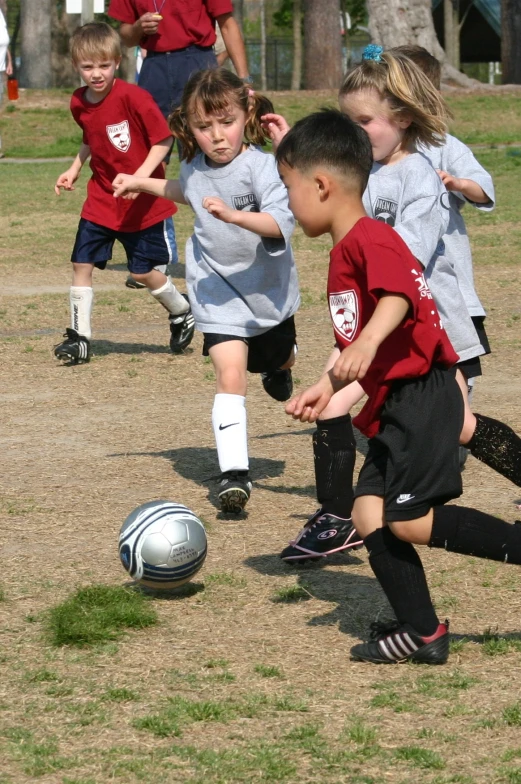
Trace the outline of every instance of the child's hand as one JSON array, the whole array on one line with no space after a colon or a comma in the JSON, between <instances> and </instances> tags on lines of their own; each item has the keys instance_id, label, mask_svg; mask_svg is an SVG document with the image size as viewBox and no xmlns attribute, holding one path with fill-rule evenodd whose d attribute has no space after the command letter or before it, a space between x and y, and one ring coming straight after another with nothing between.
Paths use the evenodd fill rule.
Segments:
<instances>
[{"instance_id":1,"label":"child's hand","mask_svg":"<svg viewBox=\"0 0 521 784\"><path fill-rule=\"evenodd\" d=\"M276 150L284 137L291 128L283 116L272 113L261 116L261 123L262 127L269 136L272 141L274 150Z\"/></svg>"},{"instance_id":2,"label":"child's hand","mask_svg":"<svg viewBox=\"0 0 521 784\"><path fill-rule=\"evenodd\" d=\"M333 376L340 381L345 382L350 382L364 378L373 360L378 347L360 337L351 344L352 345L343 350L332 369Z\"/></svg>"},{"instance_id":3,"label":"child's hand","mask_svg":"<svg viewBox=\"0 0 521 784\"><path fill-rule=\"evenodd\" d=\"M203 200L202 205L210 214L226 223L233 223L233 216L238 211L234 210L221 199L217 197L205 197Z\"/></svg>"},{"instance_id":4,"label":"child's hand","mask_svg":"<svg viewBox=\"0 0 521 784\"><path fill-rule=\"evenodd\" d=\"M112 182L112 187L114 191L114 197L118 197L120 196L125 199L132 200L136 199L139 194L139 181L135 176L127 174L118 174Z\"/></svg>"},{"instance_id":5,"label":"child's hand","mask_svg":"<svg viewBox=\"0 0 521 784\"><path fill-rule=\"evenodd\" d=\"M62 189L69 191L75 190L74 184L77 179L79 175L79 171L70 169L60 175L57 180L54 188L56 195L60 195Z\"/></svg>"},{"instance_id":6,"label":"child's hand","mask_svg":"<svg viewBox=\"0 0 521 784\"><path fill-rule=\"evenodd\" d=\"M320 378L318 382L306 390L289 401L285 408L285 412L293 417L303 422L314 422L318 419L321 412L325 409L334 393L334 389L329 376L327 373Z\"/></svg>"},{"instance_id":7,"label":"child's hand","mask_svg":"<svg viewBox=\"0 0 521 784\"><path fill-rule=\"evenodd\" d=\"M462 179L453 176L447 172L440 170L436 170L447 190L448 191L452 191L461 192L464 187L464 183Z\"/></svg>"}]
</instances>

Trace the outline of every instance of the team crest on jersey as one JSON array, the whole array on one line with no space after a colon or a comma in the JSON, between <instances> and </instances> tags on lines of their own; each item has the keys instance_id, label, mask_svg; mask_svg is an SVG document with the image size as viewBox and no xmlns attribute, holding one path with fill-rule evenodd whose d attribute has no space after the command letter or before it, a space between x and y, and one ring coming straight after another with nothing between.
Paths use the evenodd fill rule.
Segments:
<instances>
[{"instance_id":1,"label":"team crest on jersey","mask_svg":"<svg viewBox=\"0 0 521 784\"><path fill-rule=\"evenodd\" d=\"M239 210L258 213L260 209L258 204L253 193L249 193L236 196L232 196L232 200L234 209Z\"/></svg>"},{"instance_id":2,"label":"team crest on jersey","mask_svg":"<svg viewBox=\"0 0 521 784\"><path fill-rule=\"evenodd\" d=\"M359 313L357 296L355 290L349 290L338 293L333 293L329 295L329 304L331 316L335 330L347 341L351 341L355 335L358 323Z\"/></svg>"},{"instance_id":3,"label":"team crest on jersey","mask_svg":"<svg viewBox=\"0 0 521 784\"><path fill-rule=\"evenodd\" d=\"M128 121L126 121L113 125L106 126L107 134L111 142L115 148L123 152L127 152L130 147L131 139L129 125Z\"/></svg>"},{"instance_id":4,"label":"team crest on jersey","mask_svg":"<svg viewBox=\"0 0 521 784\"><path fill-rule=\"evenodd\" d=\"M375 202L373 211L375 219L394 227L397 211L397 203L391 200L382 198L377 198L376 202Z\"/></svg>"}]
</instances>

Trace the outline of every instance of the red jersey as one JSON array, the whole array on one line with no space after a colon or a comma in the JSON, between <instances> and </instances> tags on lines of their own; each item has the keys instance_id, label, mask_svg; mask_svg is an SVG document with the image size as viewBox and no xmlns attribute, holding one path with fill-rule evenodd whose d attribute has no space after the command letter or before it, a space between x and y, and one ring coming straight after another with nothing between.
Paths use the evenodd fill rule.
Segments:
<instances>
[{"instance_id":1,"label":"red jersey","mask_svg":"<svg viewBox=\"0 0 521 784\"><path fill-rule=\"evenodd\" d=\"M434 364L449 367L457 362L458 358L441 324L440 317L419 263L393 228L382 222L364 217L358 221L352 229L331 251L327 290L329 306L336 339L340 349L348 347L358 336L373 314L382 293L405 295L410 303L410 309L403 322L380 345L366 376L360 382L369 399L353 422L369 438L378 433L380 413L393 381L397 379L418 377L426 374Z\"/></svg>"},{"instance_id":2,"label":"red jersey","mask_svg":"<svg viewBox=\"0 0 521 784\"><path fill-rule=\"evenodd\" d=\"M81 217L111 229L126 232L133 232L144 229L161 221L175 213L177 209L172 201L140 193L135 201L113 197L112 182L118 173L133 174L144 162L152 146L168 137L170 132L166 121L149 93L138 87L116 79L111 90L103 100L97 103L87 101L85 95L87 87L80 88L73 93L70 106L73 117L83 132L83 142L89 146L91 152L90 165L92 175L87 187L87 198L82 209ZM163 179L165 175L163 166L159 165L151 176Z\"/></svg>"},{"instance_id":3,"label":"red jersey","mask_svg":"<svg viewBox=\"0 0 521 784\"><path fill-rule=\"evenodd\" d=\"M143 48L157 52L172 51L182 49L192 45L205 46L213 46L216 40L214 20L217 16L234 12L231 0L111 0L108 11L109 16L123 23L133 24L146 12L156 12L162 15L157 34L143 37L140 44Z\"/></svg>"}]
</instances>

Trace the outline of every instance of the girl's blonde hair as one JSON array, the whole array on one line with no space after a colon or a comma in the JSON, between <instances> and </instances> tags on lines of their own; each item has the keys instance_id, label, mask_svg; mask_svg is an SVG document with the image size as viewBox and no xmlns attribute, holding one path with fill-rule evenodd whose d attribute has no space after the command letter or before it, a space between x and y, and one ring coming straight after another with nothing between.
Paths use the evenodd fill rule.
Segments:
<instances>
[{"instance_id":1,"label":"girl's blonde hair","mask_svg":"<svg viewBox=\"0 0 521 784\"><path fill-rule=\"evenodd\" d=\"M75 30L70 40L70 51L72 60L76 64L85 59L99 60L106 58L117 61L121 59L121 47L120 38L117 32L107 24L103 22L94 22L83 25Z\"/></svg>"},{"instance_id":2,"label":"girl's blonde hair","mask_svg":"<svg viewBox=\"0 0 521 784\"><path fill-rule=\"evenodd\" d=\"M411 123L405 132L404 143L411 145L422 144L432 146L439 146L443 144L447 130L447 122L451 115L443 99L428 78L410 58L395 51L380 52L376 59L365 59L347 74L340 89L339 98L360 90L375 90L382 99L387 99L392 113L397 117L407 114L411 119Z\"/></svg>"},{"instance_id":3,"label":"girl's blonde hair","mask_svg":"<svg viewBox=\"0 0 521 784\"><path fill-rule=\"evenodd\" d=\"M209 114L224 114L233 104L245 112L247 117L244 133L245 142L264 145L269 137L262 127L260 116L275 111L271 102L267 97L252 92L249 86L244 84L240 78L224 67L196 72L185 85L181 105L169 116L169 125L173 135L181 142L181 158L190 162L200 150L189 126L189 118L200 113Z\"/></svg>"}]
</instances>

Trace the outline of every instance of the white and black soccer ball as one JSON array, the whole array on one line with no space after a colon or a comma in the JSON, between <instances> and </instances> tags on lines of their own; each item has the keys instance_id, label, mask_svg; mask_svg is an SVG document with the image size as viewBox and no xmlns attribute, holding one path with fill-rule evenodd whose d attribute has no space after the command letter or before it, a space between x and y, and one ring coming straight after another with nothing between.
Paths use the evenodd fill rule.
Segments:
<instances>
[{"instance_id":1,"label":"white and black soccer ball","mask_svg":"<svg viewBox=\"0 0 521 784\"><path fill-rule=\"evenodd\" d=\"M203 524L192 511L183 505L169 501L159 500L146 503L138 507L127 517L122 526L119 537L119 556L124 567L133 579L149 587L158 588L172 588L180 586L190 580L203 565L207 552L207 539Z\"/></svg>"}]
</instances>

